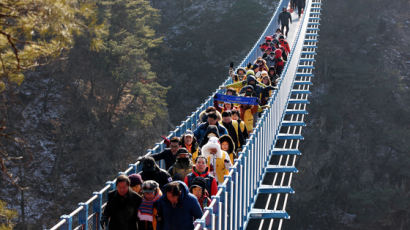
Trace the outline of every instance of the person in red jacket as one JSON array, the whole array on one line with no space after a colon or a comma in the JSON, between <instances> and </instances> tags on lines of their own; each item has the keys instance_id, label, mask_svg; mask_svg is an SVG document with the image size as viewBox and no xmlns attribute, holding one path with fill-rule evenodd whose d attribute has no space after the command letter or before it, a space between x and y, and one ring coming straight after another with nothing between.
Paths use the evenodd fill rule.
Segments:
<instances>
[{"instance_id":1,"label":"person in red jacket","mask_svg":"<svg viewBox=\"0 0 410 230\"><path fill-rule=\"evenodd\" d=\"M207 158L201 155L197 157L195 161L195 165L192 170L192 173L188 174L185 178L184 180L185 184L189 187L191 186L194 179L194 178L198 177L202 177L205 179L206 183L206 188L208 192L209 192L211 196L216 195L216 194L218 190L217 185L218 187L217 182L215 178L213 176L209 175L209 171L207 165Z\"/></svg>"},{"instance_id":2,"label":"person in red jacket","mask_svg":"<svg viewBox=\"0 0 410 230\"><path fill-rule=\"evenodd\" d=\"M280 46L284 48L287 54L291 53L290 52L290 47L288 43L285 39L283 35L281 35L279 39Z\"/></svg>"},{"instance_id":3,"label":"person in red jacket","mask_svg":"<svg viewBox=\"0 0 410 230\"><path fill-rule=\"evenodd\" d=\"M274 58L276 73L280 76L282 72L284 67L284 63L282 57L282 50L280 49L276 49L275 52L275 60Z\"/></svg>"}]
</instances>

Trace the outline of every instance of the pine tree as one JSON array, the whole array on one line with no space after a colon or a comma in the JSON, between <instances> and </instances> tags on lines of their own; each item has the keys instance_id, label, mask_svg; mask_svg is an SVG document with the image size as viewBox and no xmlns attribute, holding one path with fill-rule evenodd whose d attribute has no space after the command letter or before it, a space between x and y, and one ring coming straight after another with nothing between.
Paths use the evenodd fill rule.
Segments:
<instances>
[{"instance_id":1,"label":"pine tree","mask_svg":"<svg viewBox=\"0 0 410 230\"><path fill-rule=\"evenodd\" d=\"M34 1L26 0L5 0L0 2L0 92L4 91L9 83L16 83L20 85L24 79L24 73L28 70L32 70L36 67L49 63L64 54L72 47L74 40L74 35L80 33L85 30L94 30L98 32L100 28L96 25L93 27L86 27L83 22L84 19L92 20L95 16L95 9L96 4L88 1L64 0L38 0ZM97 36L92 42L96 48L101 43Z\"/></svg>"},{"instance_id":2,"label":"pine tree","mask_svg":"<svg viewBox=\"0 0 410 230\"><path fill-rule=\"evenodd\" d=\"M9 230L13 229L14 223L13 225L13 220L17 218L17 212L14 210L8 209L5 202L0 200L0 230Z\"/></svg>"}]
</instances>

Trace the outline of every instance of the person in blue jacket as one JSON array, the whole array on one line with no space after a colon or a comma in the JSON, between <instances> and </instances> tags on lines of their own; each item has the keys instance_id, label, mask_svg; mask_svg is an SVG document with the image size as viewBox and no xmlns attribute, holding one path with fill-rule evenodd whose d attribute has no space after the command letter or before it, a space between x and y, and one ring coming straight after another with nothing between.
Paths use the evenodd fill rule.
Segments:
<instances>
[{"instance_id":1,"label":"person in blue jacket","mask_svg":"<svg viewBox=\"0 0 410 230\"><path fill-rule=\"evenodd\" d=\"M157 211L157 230L190 230L194 229L194 220L200 218L203 214L199 203L197 199L193 194L189 193L188 187L181 181L175 181L167 184L164 189L164 193L160 199L155 202L154 206Z\"/></svg>"},{"instance_id":2,"label":"person in blue jacket","mask_svg":"<svg viewBox=\"0 0 410 230\"><path fill-rule=\"evenodd\" d=\"M209 112L211 113L207 113L207 122L205 122L199 125L194 132L194 135L198 142L198 143L202 143L203 138L204 138L207 131L209 125L213 125L217 127L219 134L219 135L223 135L228 134L226 128L219 124L219 122L217 114L214 112Z\"/></svg>"}]
</instances>

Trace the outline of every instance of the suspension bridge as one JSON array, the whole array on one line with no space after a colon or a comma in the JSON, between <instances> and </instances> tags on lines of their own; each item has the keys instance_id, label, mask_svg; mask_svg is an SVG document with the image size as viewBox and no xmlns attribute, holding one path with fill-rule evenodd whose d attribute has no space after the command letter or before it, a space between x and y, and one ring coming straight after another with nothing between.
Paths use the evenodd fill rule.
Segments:
<instances>
[{"instance_id":1,"label":"suspension bridge","mask_svg":"<svg viewBox=\"0 0 410 230\"><path fill-rule=\"evenodd\" d=\"M306 6L300 19L292 12L292 23L287 39L292 49L278 84L278 89L274 91L268 103L269 108L265 109L246 143L222 184L218 185L218 191L209 206L205 208L203 216L194 222L195 230L212 229L281 229L285 220L291 219L286 210L289 195L295 192L291 187L292 177L298 171L295 165L297 157L301 155L299 144L303 140L302 129L306 125L304 121L307 111L308 99L312 82L315 61L322 4L321 0L306 0ZM107 182L100 191L94 192L91 198L85 202L79 203L77 208L69 214L61 216L60 221L50 229L54 230L91 229L101 230L100 224L101 214L106 204L108 192L115 189L115 180ZM281 0L269 23L251 50L238 67L245 67L249 62L253 63L263 53L259 48L259 44L263 43L265 37L273 34L278 26L277 21L282 8L289 6L289 0ZM233 82L229 76L226 81L178 127L169 133L168 138L184 134L187 129L194 130L200 123L199 117L200 113L213 104L213 98L216 93L224 93L223 86ZM164 150L166 145L162 142L156 144L154 148L148 150L147 155L158 153ZM140 171L139 163L129 164L129 168L122 173L129 175Z\"/></svg>"}]
</instances>

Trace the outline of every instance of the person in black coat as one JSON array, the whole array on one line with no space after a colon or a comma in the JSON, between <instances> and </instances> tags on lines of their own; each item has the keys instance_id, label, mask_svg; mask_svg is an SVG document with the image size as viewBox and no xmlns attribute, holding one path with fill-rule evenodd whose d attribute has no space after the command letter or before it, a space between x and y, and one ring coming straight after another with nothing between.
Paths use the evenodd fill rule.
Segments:
<instances>
[{"instance_id":1,"label":"person in black coat","mask_svg":"<svg viewBox=\"0 0 410 230\"><path fill-rule=\"evenodd\" d=\"M302 13L302 9L306 8L305 7L305 0L297 0L298 16L300 18Z\"/></svg>"},{"instance_id":2,"label":"person in black coat","mask_svg":"<svg viewBox=\"0 0 410 230\"><path fill-rule=\"evenodd\" d=\"M176 159L176 155L178 151L180 148L180 138L176 137L172 137L170 141L170 148L166 148L165 150L160 153L150 155L156 160L154 161L164 160L165 162L166 170L167 170L175 163Z\"/></svg>"},{"instance_id":3,"label":"person in black coat","mask_svg":"<svg viewBox=\"0 0 410 230\"><path fill-rule=\"evenodd\" d=\"M284 7L282 12L279 14L278 21L278 25L280 22L281 26L281 29L282 33L286 35L286 37L288 36L289 28L289 22L292 23L292 19L291 14L287 11L286 7ZM284 30L284 29L286 26L286 34Z\"/></svg>"},{"instance_id":4,"label":"person in black coat","mask_svg":"<svg viewBox=\"0 0 410 230\"><path fill-rule=\"evenodd\" d=\"M101 225L103 229L108 225L110 230L137 230L138 214L138 210L141 203L142 199L139 195L130 189L130 181L126 175L121 175L117 177L116 184L116 190L112 191L108 193L108 199L107 204L102 214L101 219Z\"/></svg>"},{"instance_id":5,"label":"person in black coat","mask_svg":"<svg viewBox=\"0 0 410 230\"><path fill-rule=\"evenodd\" d=\"M149 156L145 157L143 157L137 160L142 163L142 171L140 172L139 173L144 181L149 180L153 180L159 183L161 190L163 186L172 181L172 179L169 173L158 166L153 158Z\"/></svg>"}]
</instances>

